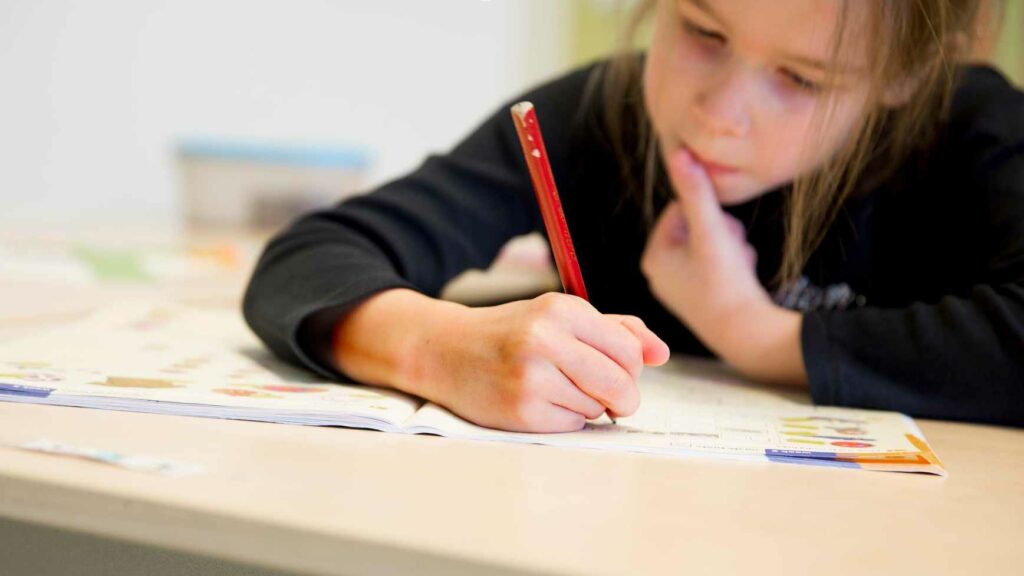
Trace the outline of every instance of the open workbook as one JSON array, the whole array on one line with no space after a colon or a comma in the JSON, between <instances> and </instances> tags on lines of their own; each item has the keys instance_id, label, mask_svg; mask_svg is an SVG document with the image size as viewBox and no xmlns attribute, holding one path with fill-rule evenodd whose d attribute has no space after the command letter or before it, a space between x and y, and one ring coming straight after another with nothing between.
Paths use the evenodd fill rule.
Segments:
<instances>
[{"instance_id":1,"label":"open workbook","mask_svg":"<svg viewBox=\"0 0 1024 576\"><path fill-rule=\"evenodd\" d=\"M619 418L616 425L605 418L589 422L582 431L556 434L513 433L476 426L439 406L390 389L324 381L274 358L249 331L237 312L138 302L103 310L84 320L38 336L0 345L0 400L81 407L296 424L365 428L383 431L441 435L447 437L686 456L703 456L825 465L867 469L946 474L916 425L906 416L891 412L812 406L805 397L747 383L716 362L680 358L663 367L645 369L640 381L641 407L633 416Z\"/></svg>"}]
</instances>

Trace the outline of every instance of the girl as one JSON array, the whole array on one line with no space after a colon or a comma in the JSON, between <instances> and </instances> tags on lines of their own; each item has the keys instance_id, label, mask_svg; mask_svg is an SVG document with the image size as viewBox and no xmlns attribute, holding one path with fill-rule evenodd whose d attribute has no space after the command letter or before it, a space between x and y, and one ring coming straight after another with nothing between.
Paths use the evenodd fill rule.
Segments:
<instances>
[{"instance_id":1,"label":"girl","mask_svg":"<svg viewBox=\"0 0 1024 576\"><path fill-rule=\"evenodd\" d=\"M671 350L717 356L754 379L808 389L817 403L897 410L920 416L1024 425L1024 96L992 69L954 65L967 48L977 5L970 0L786 0L650 0L638 6L638 20L653 14L653 39L645 54L624 53L565 76L509 102L448 154L429 157L418 170L363 196L302 218L268 244L248 288L243 309L250 327L278 354L328 375L399 389L431 400L480 425L520 431L570 431L603 413L630 415L641 401L636 382L643 366L662 364ZM470 308L433 298L446 282L464 269L486 267L509 238L543 228L507 105L527 98L535 103L592 303L560 293L492 307Z\"/></svg>"}]
</instances>

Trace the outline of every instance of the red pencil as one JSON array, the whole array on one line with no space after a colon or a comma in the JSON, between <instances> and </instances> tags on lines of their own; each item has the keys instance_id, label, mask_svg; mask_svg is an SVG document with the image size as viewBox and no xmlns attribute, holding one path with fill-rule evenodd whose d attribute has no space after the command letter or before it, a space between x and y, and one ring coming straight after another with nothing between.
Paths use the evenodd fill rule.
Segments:
<instances>
[{"instance_id":1,"label":"red pencil","mask_svg":"<svg viewBox=\"0 0 1024 576\"><path fill-rule=\"evenodd\" d=\"M568 227L557 190L533 104L527 101L516 103L511 108L511 112L531 178L549 240L563 287L567 293L589 300ZM618 423L609 411L608 415L613 425Z\"/></svg>"},{"instance_id":2,"label":"red pencil","mask_svg":"<svg viewBox=\"0 0 1024 576\"><path fill-rule=\"evenodd\" d=\"M527 101L517 103L511 107L511 111L546 229L555 259L557 269L564 289L569 294L588 299L587 293L551 169L533 104Z\"/></svg>"}]
</instances>

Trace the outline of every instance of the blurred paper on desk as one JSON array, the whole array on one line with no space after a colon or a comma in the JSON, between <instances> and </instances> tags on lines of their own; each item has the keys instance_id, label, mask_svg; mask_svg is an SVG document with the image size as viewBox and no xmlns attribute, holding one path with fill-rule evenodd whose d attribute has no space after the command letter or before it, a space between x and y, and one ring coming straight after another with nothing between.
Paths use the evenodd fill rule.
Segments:
<instances>
[{"instance_id":1,"label":"blurred paper on desk","mask_svg":"<svg viewBox=\"0 0 1024 576\"><path fill-rule=\"evenodd\" d=\"M716 362L692 359L645 371L640 381L642 404L635 414L612 423L590 422L579 432L556 434L515 433L479 427L458 417L442 407L393 390L352 384L333 383L275 359L247 328L237 312L143 303L106 309L80 322L37 337L0 346L0 400L21 402L297 424L366 428L392 432L434 434L454 438L540 444L565 447L806 464L862 469L946 474L913 420L899 413L811 406L805 397L745 382Z\"/></svg>"},{"instance_id":2,"label":"blurred paper on desk","mask_svg":"<svg viewBox=\"0 0 1024 576\"><path fill-rule=\"evenodd\" d=\"M160 244L67 242L35 243L24 242L12 245L0 245L0 281L41 281L58 285L129 284L151 284L173 280L190 281L209 280L219 274L239 272L248 259L240 242L218 241L203 243Z\"/></svg>"}]
</instances>

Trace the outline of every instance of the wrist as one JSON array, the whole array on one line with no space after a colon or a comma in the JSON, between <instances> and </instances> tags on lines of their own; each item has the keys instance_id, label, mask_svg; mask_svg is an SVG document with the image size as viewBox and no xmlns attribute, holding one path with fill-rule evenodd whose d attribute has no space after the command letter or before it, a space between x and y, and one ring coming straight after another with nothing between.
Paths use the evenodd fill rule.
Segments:
<instances>
[{"instance_id":1,"label":"wrist","mask_svg":"<svg viewBox=\"0 0 1024 576\"><path fill-rule=\"evenodd\" d=\"M437 325L448 321L453 309L464 308L460 305L435 299L412 290L399 288L384 291L368 298L335 324L332 340L333 359L340 369L360 382L392 388L429 399L435 399L440 392L430 387L436 385L431 380L418 377L423 365L429 355L429 349L437 331Z\"/></svg>"},{"instance_id":2,"label":"wrist","mask_svg":"<svg viewBox=\"0 0 1024 576\"><path fill-rule=\"evenodd\" d=\"M806 385L807 378L803 360L800 335L803 318L801 313L783 308L766 299L752 302L735 310L726 318L721 318L707 343L722 359L744 374L760 381L797 386Z\"/></svg>"},{"instance_id":3,"label":"wrist","mask_svg":"<svg viewBox=\"0 0 1024 576\"><path fill-rule=\"evenodd\" d=\"M432 298L416 293L417 301L410 302L411 307L404 310L397 326L405 341L401 347L402 353L394 360L395 370L395 388L439 404L445 403L444 399L450 397L450 388L454 382L444 375L451 364L451 351L458 340L451 340L450 336L456 331L452 328L460 325L465 314L473 309L462 304Z\"/></svg>"}]
</instances>

